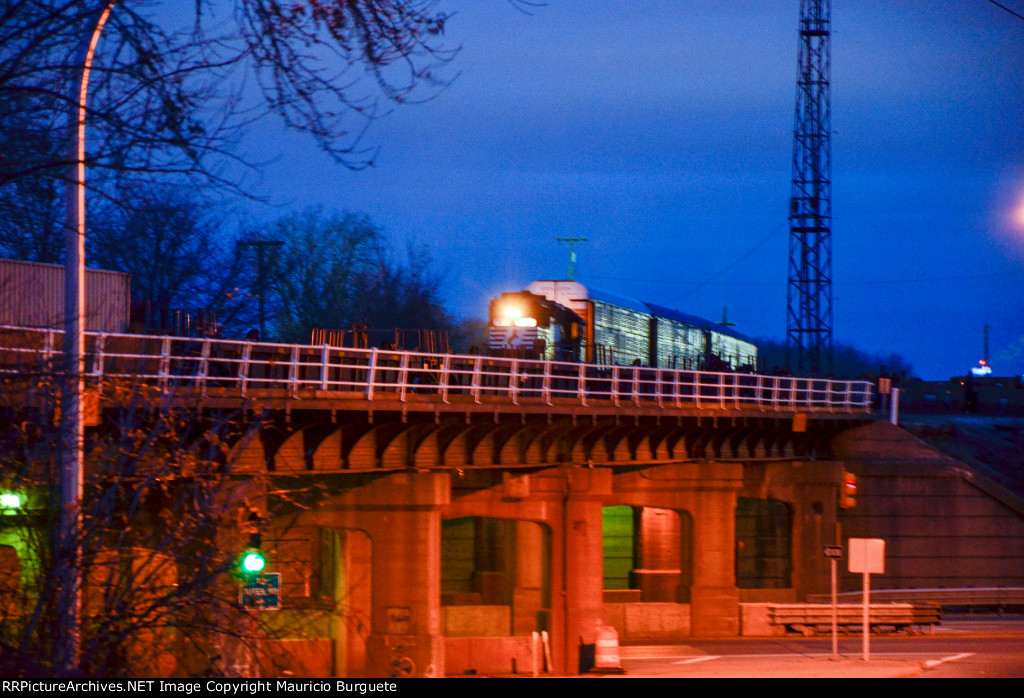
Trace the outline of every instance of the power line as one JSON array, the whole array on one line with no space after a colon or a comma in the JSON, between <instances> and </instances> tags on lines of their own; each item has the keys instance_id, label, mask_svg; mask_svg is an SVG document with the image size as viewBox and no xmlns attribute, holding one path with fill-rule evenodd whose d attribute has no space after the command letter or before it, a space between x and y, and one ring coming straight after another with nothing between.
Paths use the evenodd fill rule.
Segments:
<instances>
[{"instance_id":1,"label":"power line","mask_svg":"<svg viewBox=\"0 0 1024 698\"><path fill-rule=\"evenodd\" d=\"M989 0L990 3L1019 19L1024 20L1024 15L1017 12L994 0Z\"/></svg>"},{"instance_id":2,"label":"power line","mask_svg":"<svg viewBox=\"0 0 1024 698\"><path fill-rule=\"evenodd\" d=\"M984 279L1024 277L1024 272L1006 272L1002 273L933 277L910 279L879 279L856 281L833 281L835 286L848 286L909 284L954 281L983 280ZM678 280L670 279L653 279L649 277L625 277L594 275L587 275L587 279L596 279L653 283L678 284ZM782 286L787 282L771 281L729 282L724 280L716 285L761 287L766 286ZM734 263L717 274L701 282L697 283L695 288L685 292L673 300L689 295L704 287L715 283L715 279L736 264Z\"/></svg>"}]
</instances>

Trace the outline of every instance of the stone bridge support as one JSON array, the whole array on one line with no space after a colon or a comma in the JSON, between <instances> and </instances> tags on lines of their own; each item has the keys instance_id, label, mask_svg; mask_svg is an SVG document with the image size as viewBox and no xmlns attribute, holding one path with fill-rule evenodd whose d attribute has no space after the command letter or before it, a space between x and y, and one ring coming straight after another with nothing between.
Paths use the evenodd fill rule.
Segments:
<instances>
[{"instance_id":1,"label":"stone bridge support","mask_svg":"<svg viewBox=\"0 0 1024 698\"><path fill-rule=\"evenodd\" d=\"M350 599L368 595L369 627L359 631L335 624L333 674L337 676L443 676L445 662L440 623L441 510L449 502L449 473L406 471L367 477L361 486L352 488L321 503L316 510L296 516L293 525L346 533L362 532L368 540L369 564L363 564L358 575L342 568L355 557L342 551L341 559L326 568L336 570L345 590L338 595L341 609L350 610ZM356 643L365 647L365 656L351 650Z\"/></svg>"},{"instance_id":2,"label":"stone bridge support","mask_svg":"<svg viewBox=\"0 0 1024 698\"><path fill-rule=\"evenodd\" d=\"M692 583L689 587L688 600L691 606L691 634L703 636L737 636L739 631L739 592L735 583L735 512L737 495L743 484L743 466L739 463L704 462L669 464L615 474L614 493L607 503L672 510L681 514L688 513L692 523L692 540L682 541L692 555Z\"/></svg>"},{"instance_id":3,"label":"stone bridge support","mask_svg":"<svg viewBox=\"0 0 1024 698\"><path fill-rule=\"evenodd\" d=\"M580 644L594 644L597 625L603 621L602 595L603 591L602 508L611 495L612 471L604 468L560 467L515 476L495 471L464 471L462 476L453 480L452 503L444 509L444 518L483 517L538 523L551 542L546 546L534 529L518 530L516 552L520 596L533 592L532 581L547 576L546 589L541 589L542 607L534 609L534 617L516 620L517 631L549 630L555 672L576 673L580 663Z\"/></svg>"}]
</instances>

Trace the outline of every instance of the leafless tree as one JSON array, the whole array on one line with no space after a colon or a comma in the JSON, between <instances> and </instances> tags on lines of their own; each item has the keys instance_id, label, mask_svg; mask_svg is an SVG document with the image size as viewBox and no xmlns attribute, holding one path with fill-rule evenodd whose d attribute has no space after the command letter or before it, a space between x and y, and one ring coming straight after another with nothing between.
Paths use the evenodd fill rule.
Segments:
<instances>
[{"instance_id":1,"label":"leafless tree","mask_svg":"<svg viewBox=\"0 0 1024 698\"><path fill-rule=\"evenodd\" d=\"M283 245L268 275L267 293L271 296L275 331L285 341L308 341L313 328L344 330L357 325L386 330L403 329L448 329L452 322L444 307L440 292L440 276L426 248L410 245L404 260L396 257L389 248L387 235L365 215L323 210L314 208L282 217L252 232L253 236L281 241Z\"/></svg>"},{"instance_id":2,"label":"leafless tree","mask_svg":"<svg viewBox=\"0 0 1024 698\"><path fill-rule=\"evenodd\" d=\"M238 558L284 500L293 509L303 492L270 487L265 471L240 472L230 454L255 436L260 423L243 425L231 414L202 413L173 407L167 393L136 386L105 386L119 407L104 409L100 423L90 431L83 524L74 545L82 552L83 588L80 676L255 675L257 641L297 629L264 626L258 613L239 604ZM50 367L22 368L16 373L4 373L0 395L0 490L20 496L19 504L0 503L0 675L7 677L47 677L62 673L54 664L57 635L64 629L56 613L56 588L67 581L59 576L54 461L54 404Z\"/></svg>"},{"instance_id":3,"label":"leafless tree","mask_svg":"<svg viewBox=\"0 0 1024 698\"><path fill-rule=\"evenodd\" d=\"M443 39L448 15L436 9L436 0L245 0L172 3L149 0L119 0L104 29L90 78L86 164L93 190L114 197L113 178L186 176L244 191L245 173L257 162L243 152L239 142L246 130L265 116L276 116L284 125L312 136L324 151L346 167L359 169L372 163L374 151L363 142L368 125L398 104L429 97L445 84L438 70L456 54ZM0 12L0 208L23 217L0 225L0 250L37 261L55 261L56 252L34 237L54 227L52 210L71 158L66 126L83 66L74 64L75 47L90 35L97 17L110 0L10 0Z\"/></svg>"}]
</instances>

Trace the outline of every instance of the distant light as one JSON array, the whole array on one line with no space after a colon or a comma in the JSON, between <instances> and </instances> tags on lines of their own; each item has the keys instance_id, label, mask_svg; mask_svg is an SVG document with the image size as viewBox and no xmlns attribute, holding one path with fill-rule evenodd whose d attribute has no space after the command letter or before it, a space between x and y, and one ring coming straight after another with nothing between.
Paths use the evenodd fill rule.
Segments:
<instances>
[{"instance_id":1,"label":"distant light","mask_svg":"<svg viewBox=\"0 0 1024 698\"><path fill-rule=\"evenodd\" d=\"M972 374L976 376L981 376L990 375L992 372L991 366L988 365L987 361L983 360L979 360L979 365L970 369Z\"/></svg>"},{"instance_id":2,"label":"distant light","mask_svg":"<svg viewBox=\"0 0 1024 698\"><path fill-rule=\"evenodd\" d=\"M21 507L21 499L18 494L10 493L0 494L0 507L16 509Z\"/></svg>"},{"instance_id":3,"label":"distant light","mask_svg":"<svg viewBox=\"0 0 1024 698\"><path fill-rule=\"evenodd\" d=\"M1013 213L1013 220L1018 228L1024 228L1024 195L1022 195Z\"/></svg>"}]
</instances>

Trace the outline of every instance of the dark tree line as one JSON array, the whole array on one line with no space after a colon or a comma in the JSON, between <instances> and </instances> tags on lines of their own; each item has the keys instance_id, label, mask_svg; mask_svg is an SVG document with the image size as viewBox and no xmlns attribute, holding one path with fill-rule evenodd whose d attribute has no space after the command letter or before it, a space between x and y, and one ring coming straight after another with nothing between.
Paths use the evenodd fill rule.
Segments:
<instances>
[{"instance_id":1,"label":"dark tree line","mask_svg":"<svg viewBox=\"0 0 1024 698\"><path fill-rule=\"evenodd\" d=\"M240 337L263 325L269 340L308 343L313 329L344 330L361 325L379 329L447 329L453 324L441 298L441 276L427 248L410 243L402 255L396 252L386 233L365 215L312 208L235 231L226 229L232 222L214 202L185 191L161 186L136 189L128 207L114 201L100 208L93 218L89 257L99 268L128 272L131 276L132 301L138 324L164 317L168 311L205 311L208 318L215 318L222 335ZM254 247L268 241L267 254L260 255ZM140 325L135 329L169 329Z\"/></svg>"},{"instance_id":2,"label":"dark tree line","mask_svg":"<svg viewBox=\"0 0 1024 698\"><path fill-rule=\"evenodd\" d=\"M902 356L895 353L882 354L868 352L847 344L836 344L833 349L833 365L831 374L837 377L848 378L863 378L885 374L890 377L910 378L914 376L914 367ZM783 370L786 366L786 346L784 341L763 338L755 340L759 348L759 361L763 370L770 373L776 370Z\"/></svg>"},{"instance_id":3,"label":"dark tree line","mask_svg":"<svg viewBox=\"0 0 1024 698\"><path fill-rule=\"evenodd\" d=\"M250 233L251 237L284 242L267 275L267 300L276 336L281 340L296 342L309 341L313 329L350 329L357 326L381 329L447 329L453 322L443 306L440 287L441 279L427 248L410 244L402 258L390 249L386 235L365 215L308 209L281 218Z\"/></svg>"}]
</instances>

